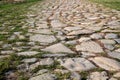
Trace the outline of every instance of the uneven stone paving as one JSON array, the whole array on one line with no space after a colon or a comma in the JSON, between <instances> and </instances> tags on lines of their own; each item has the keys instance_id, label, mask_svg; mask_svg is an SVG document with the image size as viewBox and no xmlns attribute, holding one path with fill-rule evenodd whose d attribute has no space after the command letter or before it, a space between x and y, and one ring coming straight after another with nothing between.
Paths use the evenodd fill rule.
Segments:
<instances>
[{"instance_id":1,"label":"uneven stone paving","mask_svg":"<svg viewBox=\"0 0 120 80\"><path fill-rule=\"evenodd\" d=\"M87 0L45 0L35 5L30 7L30 12L27 13L28 19L25 21L27 22L24 27L28 27L28 32L27 36L29 36L29 40L28 44L30 45L30 49L26 51L21 51L17 53L18 55L29 56L33 56L33 57L26 59L23 60L24 63L27 64L25 69L29 71L33 70L37 68L39 68L38 69L37 73L31 73L31 76L29 80L84 80L119 80L120 78L120 24L120 12L118 11L103 7L104 6L100 5L90 2ZM41 53L42 51L43 53L44 54L39 54L43 57L41 58L35 57L34 55ZM8 52L1 52L2 54L6 54Z\"/></svg>"}]
</instances>

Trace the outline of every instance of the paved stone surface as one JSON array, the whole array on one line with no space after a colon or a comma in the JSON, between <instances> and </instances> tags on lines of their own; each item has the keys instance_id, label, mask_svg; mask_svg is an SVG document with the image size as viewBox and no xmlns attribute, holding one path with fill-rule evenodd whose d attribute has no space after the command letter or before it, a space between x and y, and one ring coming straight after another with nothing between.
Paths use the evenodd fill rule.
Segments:
<instances>
[{"instance_id":1,"label":"paved stone surface","mask_svg":"<svg viewBox=\"0 0 120 80\"><path fill-rule=\"evenodd\" d=\"M74 52L62 44L60 43L56 44L55 44L51 46L47 47L44 49L42 49L42 51L46 51L54 53L74 53Z\"/></svg>"},{"instance_id":2,"label":"paved stone surface","mask_svg":"<svg viewBox=\"0 0 120 80\"><path fill-rule=\"evenodd\" d=\"M86 71L92 69L96 68L95 67L91 62L83 58L67 58L69 59L65 59L59 60L61 64L61 66L63 66L69 70L72 71Z\"/></svg>"},{"instance_id":3,"label":"paved stone surface","mask_svg":"<svg viewBox=\"0 0 120 80\"><path fill-rule=\"evenodd\" d=\"M99 53L103 52L102 46L101 48L100 45L95 42L91 41L87 41L89 42L83 42L79 45L76 46L76 50L79 51L85 51L92 52Z\"/></svg>"},{"instance_id":4,"label":"paved stone surface","mask_svg":"<svg viewBox=\"0 0 120 80\"><path fill-rule=\"evenodd\" d=\"M115 60L104 57L97 57L89 59L91 60L96 64L102 68L109 71L116 71L120 70L120 62L115 61Z\"/></svg>"},{"instance_id":5,"label":"paved stone surface","mask_svg":"<svg viewBox=\"0 0 120 80\"><path fill-rule=\"evenodd\" d=\"M114 52L108 52L107 54L111 57L115 58L120 59L120 52L112 51Z\"/></svg>"},{"instance_id":6,"label":"paved stone surface","mask_svg":"<svg viewBox=\"0 0 120 80\"><path fill-rule=\"evenodd\" d=\"M31 78L28 80L55 80L56 79L54 74L46 73L41 75L39 75Z\"/></svg>"},{"instance_id":7,"label":"paved stone surface","mask_svg":"<svg viewBox=\"0 0 120 80\"><path fill-rule=\"evenodd\" d=\"M35 55L39 53L40 52L34 51L27 51L23 52L17 53L18 55L29 56Z\"/></svg>"},{"instance_id":8,"label":"paved stone surface","mask_svg":"<svg viewBox=\"0 0 120 80\"><path fill-rule=\"evenodd\" d=\"M56 38L54 36L50 35L43 35L38 34L34 35L30 37L30 41L35 41L43 43L52 43L56 41Z\"/></svg>"},{"instance_id":9,"label":"paved stone surface","mask_svg":"<svg viewBox=\"0 0 120 80\"><path fill-rule=\"evenodd\" d=\"M106 34L105 38L110 39L114 39L118 38L118 35L116 34L110 33L112 34Z\"/></svg>"},{"instance_id":10,"label":"paved stone surface","mask_svg":"<svg viewBox=\"0 0 120 80\"><path fill-rule=\"evenodd\" d=\"M74 80L72 79L79 80L108 80L116 80L118 79L113 76L116 74L110 74L114 72L114 71L119 72L120 70L120 34L120 11L114 10L95 3L93 3L88 0L43 0L41 1L36 3L28 8L29 10L27 14L26 13L27 18L26 18L24 23L24 21L22 21L23 27L21 24L20 30L12 33L14 34L9 34L9 31L5 31L8 30L12 31L15 29L14 26L9 26L8 29L4 27L8 24L8 20L4 22L0 27L0 36L5 36L5 42L4 40L0 40L0 61L2 61L2 59L7 60L11 54L16 54L20 57L21 56L25 56L21 58L20 59L20 63L18 66L18 71L15 70L15 74L18 75L17 72L22 72L24 73L26 77L31 78L28 80ZM17 61L12 61L13 65ZM10 22L9 22L10 25L12 23ZM10 79L5 79L8 80L12 80ZM95 72L93 72L94 70L95 68ZM105 72L107 69L107 73ZM5 74L9 72L4 73ZM85 72L88 71L87 73ZM7 75L8 76L11 74ZM120 74L117 75L116 77Z\"/></svg>"},{"instance_id":11,"label":"paved stone surface","mask_svg":"<svg viewBox=\"0 0 120 80\"><path fill-rule=\"evenodd\" d=\"M88 78L87 80L108 80L109 77L107 76L107 72L103 71L104 72L92 72Z\"/></svg>"},{"instance_id":12,"label":"paved stone surface","mask_svg":"<svg viewBox=\"0 0 120 80\"><path fill-rule=\"evenodd\" d=\"M99 41L101 41L101 43L106 44L113 44L113 45L117 43L113 40L107 39L103 39Z\"/></svg>"}]
</instances>

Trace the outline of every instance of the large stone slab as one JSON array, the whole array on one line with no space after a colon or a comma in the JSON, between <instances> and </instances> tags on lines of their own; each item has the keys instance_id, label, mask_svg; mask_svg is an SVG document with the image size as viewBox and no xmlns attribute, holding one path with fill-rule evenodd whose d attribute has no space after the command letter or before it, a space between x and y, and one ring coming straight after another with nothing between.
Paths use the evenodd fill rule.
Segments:
<instances>
[{"instance_id":1,"label":"large stone slab","mask_svg":"<svg viewBox=\"0 0 120 80\"><path fill-rule=\"evenodd\" d=\"M65 67L66 68L71 71L85 71L96 68L92 63L84 58L69 58L65 59L57 60L60 61L61 66Z\"/></svg>"},{"instance_id":2,"label":"large stone slab","mask_svg":"<svg viewBox=\"0 0 120 80\"><path fill-rule=\"evenodd\" d=\"M99 53L103 52L103 50L101 46L95 42L93 41L86 41L88 42L83 42L79 45L76 46L76 50L79 51L85 51L92 52Z\"/></svg>"},{"instance_id":3,"label":"large stone slab","mask_svg":"<svg viewBox=\"0 0 120 80\"><path fill-rule=\"evenodd\" d=\"M108 33L110 34L106 34L105 37L107 39L117 39L118 37L118 35L113 33Z\"/></svg>"},{"instance_id":4,"label":"large stone slab","mask_svg":"<svg viewBox=\"0 0 120 80\"><path fill-rule=\"evenodd\" d=\"M54 74L46 73L44 73L44 74L33 77L28 80L56 80L56 78Z\"/></svg>"},{"instance_id":5,"label":"large stone slab","mask_svg":"<svg viewBox=\"0 0 120 80\"><path fill-rule=\"evenodd\" d=\"M51 26L54 28L65 27L67 25L63 23L58 20L52 20L51 22Z\"/></svg>"},{"instance_id":6,"label":"large stone slab","mask_svg":"<svg viewBox=\"0 0 120 80\"><path fill-rule=\"evenodd\" d=\"M38 54L40 52L34 51L27 51L23 52L17 53L20 57L20 55L25 56L32 56Z\"/></svg>"},{"instance_id":7,"label":"large stone slab","mask_svg":"<svg viewBox=\"0 0 120 80\"><path fill-rule=\"evenodd\" d=\"M42 51L46 51L54 53L74 53L74 52L62 44L60 43L56 43L58 44L55 44L51 46L44 48L46 49L41 49Z\"/></svg>"},{"instance_id":8,"label":"large stone slab","mask_svg":"<svg viewBox=\"0 0 120 80\"><path fill-rule=\"evenodd\" d=\"M47 34L51 34L53 33L49 30L51 29L29 29L28 32L34 33Z\"/></svg>"},{"instance_id":9,"label":"large stone slab","mask_svg":"<svg viewBox=\"0 0 120 80\"><path fill-rule=\"evenodd\" d=\"M81 30L73 31L67 34L68 35L77 35L86 34L90 34L94 32L95 31L89 30L83 29L85 30Z\"/></svg>"},{"instance_id":10,"label":"large stone slab","mask_svg":"<svg viewBox=\"0 0 120 80\"><path fill-rule=\"evenodd\" d=\"M35 41L43 43L52 43L56 41L56 38L52 35L46 35L36 34L32 36L30 36L30 41Z\"/></svg>"},{"instance_id":11,"label":"large stone slab","mask_svg":"<svg viewBox=\"0 0 120 80\"><path fill-rule=\"evenodd\" d=\"M107 54L111 57L115 58L120 59L120 52L112 51L114 52L108 52Z\"/></svg>"},{"instance_id":12,"label":"large stone slab","mask_svg":"<svg viewBox=\"0 0 120 80\"><path fill-rule=\"evenodd\" d=\"M104 57L94 57L96 58L91 58L89 59L95 63L95 64L104 69L110 71L119 71L120 69L120 62L119 62L115 60Z\"/></svg>"},{"instance_id":13,"label":"large stone slab","mask_svg":"<svg viewBox=\"0 0 120 80\"><path fill-rule=\"evenodd\" d=\"M90 77L89 75L87 80L108 80L110 78L107 76L107 72L103 71L104 72L94 72L90 73Z\"/></svg>"},{"instance_id":14,"label":"large stone slab","mask_svg":"<svg viewBox=\"0 0 120 80\"><path fill-rule=\"evenodd\" d=\"M39 62L33 63L35 64L30 65L30 69L32 70L41 65L41 66L44 65L48 65L48 66L53 64L54 62L55 61L51 58L43 58L45 59L41 59Z\"/></svg>"},{"instance_id":15,"label":"large stone slab","mask_svg":"<svg viewBox=\"0 0 120 80\"><path fill-rule=\"evenodd\" d=\"M79 30L83 28L79 27L65 27L64 30L71 31Z\"/></svg>"},{"instance_id":16,"label":"large stone slab","mask_svg":"<svg viewBox=\"0 0 120 80\"><path fill-rule=\"evenodd\" d=\"M100 42L104 44L113 44L113 45L117 43L113 40L107 39L101 39Z\"/></svg>"}]
</instances>

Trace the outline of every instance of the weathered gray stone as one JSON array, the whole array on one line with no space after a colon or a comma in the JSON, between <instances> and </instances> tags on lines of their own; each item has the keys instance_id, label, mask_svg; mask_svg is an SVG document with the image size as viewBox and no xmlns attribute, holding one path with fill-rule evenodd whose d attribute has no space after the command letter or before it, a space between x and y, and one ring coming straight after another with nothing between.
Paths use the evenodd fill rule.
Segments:
<instances>
[{"instance_id":1,"label":"weathered gray stone","mask_svg":"<svg viewBox=\"0 0 120 80\"><path fill-rule=\"evenodd\" d=\"M74 53L74 52L62 44L60 43L56 43L58 44L55 44L51 46L44 48L46 49L41 49L42 51L46 51L54 53Z\"/></svg>"},{"instance_id":2,"label":"weathered gray stone","mask_svg":"<svg viewBox=\"0 0 120 80\"><path fill-rule=\"evenodd\" d=\"M44 35L36 34L32 36L30 36L30 41L35 41L43 43L52 43L56 41L56 38L54 36L50 35Z\"/></svg>"},{"instance_id":3,"label":"weathered gray stone","mask_svg":"<svg viewBox=\"0 0 120 80\"><path fill-rule=\"evenodd\" d=\"M91 58L89 59L95 63L95 64L104 69L110 71L116 71L120 70L120 62L119 62L115 60L104 57L94 57L96 58Z\"/></svg>"},{"instance_id":4,"label":"weathered gray stone","mask_svg":"<svg viewBox=\"0 0 120 80\"><path fill-rule=\"evenodd\" d=\"M55 80L56 78L54 74L46 73L41 75L39 75L31 78L28 80Z\"/></svg>"},{"instance_id":5,"label":"weathered gray stone","mask_svg":"<svg viewBox=\"0 0 120 80\"><path fill-rule=\"evenodd\" d=\"M1 54L4 54L5 55L14 53L14 51L10 50L6 50L8 51L1 51L0 55Z\"/></svg>"},{"instance_id":6,"label":"weathered gray stone","mask_svg":"<svg viewBox=\"0 0 120 80\"><path fill-rule=\"evenodd\" d=\"M43 58L45 59L41 59L39 62L33 63L35 64L30 65L30 69L32 70L41 65L50 65L54 63L54 60L51 58Z\"/></svg>"},{"instance_id":7,"label":"weathered gray stone","mask_svg":"<svg viewBox=\"0 0 120 80\"><path fill-rule=\"evenodd\" d=\"M64 43L66 44L73 45L77 44L77 40L71 40L73 41L68 41Z\"/></svg>"},{"instance_id":8,"label":"weathered gray stone","mask_svg":"<svg viewBox=\"0 0 120 80\"><path fill-rule=\"evenodd\" d=\"M113 50L115 47L112 45L108 44L104 44L104 47L109 50Z\"/></svg>"},{"instance_id":9,"label":"weathered gray stone","mask_svg":"<svg viewBox=\"0 0 120 80\"><path fill-rule=\"evenodd\" d=\"M97 33L96 34L92 34L90 37L93 39L99 39L103 38L103 36Z\"/></svg>"},{"instance_id":10,"label":"weathered gray stone","mask_svg":"<svg viewBox=\"0 0 120 80\"><path fill-rule=\"evenodd\" d=\"M46 69L41 69L43 70L39 70L36 74L36 75L40 75L48 72L48 70Z\"/></svg>"},{"instance_id":11,"label":"weathered gray stone","mask_svg":"<svg viewBox=\"0 0 120 80\"><path fill-rule=\"evenodd\" d=\"M28 59L23 59L22 62L29 63L33 63L37 61L37 58L30 58Z\"/></svg>"},{"instance_id":12,"label":"weathered gray stone","mask_svg":"<svg viewBox=\"0 0 120 80\"><path fill-rule=\"evenodd\" d=\"M72 71L85 71L96 68L91 62L83 58L69 58L65 59L57 60L60 61L61 66L63 66L69 70Z\"/></svg>"},{"instance_id":13,"label":"weathered gray stone","mask_svg":"<svg viewBox=\"0 0 120 80\"><path fill-rule=\"evenodd\" d=\"M81 75L80 77L79 73L76 72L72 72L71 77L70 75L71 79L76 80L81 80Z\"/></svg>"},{"instance_id":14,"label":"weathered gray stone","mask_svg":"<svg viewBox=\"0 0 120 80\"><path fill-rule=\"evenodd\" d=\"M96 55L90 52L81 52L82 55L81 56L85 58L90 57L96 56Z\"/></svg>"},{"instance_id":15,"label":"weathered gray stone","mask_svg":"<svg viewBox=\"0 0 120 80\"><path fill-rule=\"evenodd\" d=\"M94 72L90 73L90 77L89 75L87 80L106 80L110 78L107 76L107 72L103 71L104 72Z\"/></svg>"},{"instance_id":16,"label":"weathered gray stone","mask_svg":"<svg viewBox=\"0 0 120 80\"><path fill-rule=\"evenodd\" d=\"M63 57L67 55L68 54L63 54L57 53L59 54L55 53L57 54L53 53L55 54L44 54L41 56L46 57Z\"/></svg>"},{"instance_id":17,"label":"weathered gray stone","mask_svg":"<svg viewBox=\"0 0 120 80\"><path fill-rule=\"evenodd\" d=\"M64 30L71 31L79 30L83 28L79 27L65 27Z\"/></svg>"},{"instance_id":18,"label":"weathered gray stone","mask_svg":"<svg viewBox=\"0 0 120 80\"><path fill-rule=\"evenodd\" d=\"M106 44L113 44L113 45L117 43L113 40L107 39L103 39L99 41L101 41L101 43Z\"/></svg>"},{"instance_id":19,"label":"weathered gray stone","mask_svg":"<svg viewBox=\"0 0 120 80\"><path fill-rule=\"evenodd\" d=\"M53 20L51 21L51 25L53 28L64 27L68 25L64 24L58 20Z\"/></svg>"},{"instance_id":20,"label":"weathered gray stone","mask_svg":"<svg viewBox=\"0 0 120 80\"><path fill-rule=\"evenodd\" d=\"M86 29L82 30L73 31L67 34L68 35L77 35L86 34L90 34L94 32L95 31L89 30L84 30Z\"/></svg>"},{"instance_id":21,"label":"weathered gray stone","mask_svg":"<svg viewBox=\"0 0 120 80\"><path fill-rule=\"evenodd\" d=\"M99 53L104 52L102 48L103 47L99 47L101 46L95 42L91 41L86 41L88 42L83 42L79 45L76 46L76 50L79 51L86 51L90 52Z\"/></svg>"},{"instance_id":22,"label":"weathered gray stone","mask_svg":"<svg viewBox=\"0 0 120 80\"><path fill-rule=\"evenodd\" d=\"M81 37L79 40L79 42L90 41L92 39L89 37Z\"/></svg>"},{"instance_id":23,"label":"weathered gray stone","mask_svg":"<svg viewBox=\"0 0 120 80\"><path fill-rule=\"evenodd\" d=\"M100 32L109 33L107 32L112 33L119 33L120 31L120 30L114 30L104 29L106 30L103 30Z\"/></svg>"},{"instance_id":24,"label":"weathered gray stone","mask_svg":"<svg viewBox=\"0 0 120 80\"><path fill-rule=\"evenodd\" d=\"M111 52L106 53L111 57L115 58L120 59L120 52L116 52L115 51Z\"/></svg>"},{"instance_id":25,"label":"weathered gray stone","mask_svg":"<svg viewBox=\"0 0 120 80\"><path fill-rule=\"evenodd\" d=\"M116 42L120 44L120 39L114 39Z\"/></svg>"},{"instance_id":26,"label":"weathered gray stone","mask_svg":"<svg viewBox=\"0 0 120 80\"><path fill-rule=\"evenodd\" d=\"M28 32L34 33L47 34L51 34L53 33L49 30L51 29L29 29Z\"/></svg>"},{"instance_id":27,"label":"weathered gray stone","mask_svg":"<svg viewBox=\"0 0 120 80\"><path fill-rule=\"evenodd\" d=\"M17 53L20 57L20 55L25 56L32 56L38 54L40 52L34 51L27 51L23 52Z\"/></svg>"},{"instance_id":28,"label":"weathered gray stone","mask_svg":"<svg viewBox=\"0 0 120 80\"><path fill-rule=\"evenodd\" d=\"M113 33L108 33L110 34L106 34L105 37L107 39L114 39L118 38L118 35Z\"/></svg>"}]
</instances>

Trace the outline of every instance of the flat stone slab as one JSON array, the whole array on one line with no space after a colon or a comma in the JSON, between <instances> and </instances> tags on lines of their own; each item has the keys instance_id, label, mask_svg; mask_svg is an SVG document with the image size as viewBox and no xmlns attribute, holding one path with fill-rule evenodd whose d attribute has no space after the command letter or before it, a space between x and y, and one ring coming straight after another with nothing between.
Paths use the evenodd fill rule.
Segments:
<instances>
[{"instance_id":1,"label":"flat stone slab","mask_svg":"<svg viewBox=\"0 0 120 80\"><path fill-rule=\"evenodd\" d=\"M51 46L44 48L46 49L42 49L40 50L45 51L55 53L74 53L74 52L62 44L60 43L56 43L58 44L55 44Z\"/></svg>"},{"instance_id":2,"label":"flat stone slab","mask_svg":"<svg viewBox=\"0 0 120 80\"><path fill-rule=\"evenodd\" d=\"M104 72L94 72L90 73L90 77L89 75L87 80L108 80L110 78L106 75L108 75L107 72L103 71Z\"/></svg>"},{"instance_id":3,"label":"flat stone slab","mask_svg":"<svg viewBox=\"0 0 120 80\"><path fill-rule=\"evenodd\" d=\"M104 52L101 46L95 42L93 41L86 41L88 42L83 42L79 45L76 45L76 50L79 51L88 51L89 52L100 53Z\"/></svg>"},{"instance_id":4,"label":"flat stone slab","mask_svg":"<svg viewBox=\"0 0 120 80\"><path fill-rule=\"evenodd\" d=\"M41 75L39 75L31 78L28 80L56 80L56 78L54 74L46 73Z\"/></svg>"},{"instance_id":5,"label":"flat stone slab","mask_svg":"<svg viewBox=\"0 0 120 80\"><path fill-rule=\"evenodd\" d=\"M39 62L33 63L35 64L30 65L30 69L32 70L39 66L40 65L52 65L54 62L55 61L51 58L43 58L45 59L41 59Z\"/></svg>"},{"instance_id":6,"label":"flat stone slab","mask_svg":"<svg viewBox=\"0 0 120 80\"><path fill-rule=\"evenodd\" d=\"M65 24L64 24L58 20L52 20L51 22L51 26L54 28L65 27L67 25Z\"/></svg>"},{"instance_id":7,"label":"flat stone slab","mask_svg":"<svg viewBox=\"0 0 120 80\"><path fill-rule=\"evenodd\" d=\"M69 35L77 35L86 34L90 34L94 32L95 31L89 30L83 29L85 30L81 30L73 31L67 34L67 35L71 36Z\"/></svg>"},{"instance_id":8,"label":"flat stone slab","mask_svg":"<svg viewBox=\"0 0 120 80\"><path fill-rule=\"evenodd\" d=\"M119 44L120 44L120 39L113 39Z\"/></svg>"},{"instance_id":9,"label":"flat stone slab","mask_svg":"<svg viewBox=\"0 0 120 80\"><path fill-rule=\"evenodd\" d=\"M104 57L94 57L96 58L91 58L89 59L95 63L95 64L104 69L110 71L119 71L120 69L120 62L119 62L115 60Z\"/></svg>"},{"instance_id":10,"label":"flat stone slab","mask_svg":"<svg viewBox=\"0 0 120 80\"><path fill-rule=\"evenodd\" d=\"M112 51L114 52L109 52L107 53L110 57L119 59L120 61L120 52Z\"/></svg>"},{"instance_id":11,"label":"flat stone slab","mask_svg":"<svg viewBox=\"0 0 120 80\"><path fill-rule=\"evenodd\" d=\"M33 63L37 61L37 58L29 58L27 59L23 59L22 62L27 63Z\"/></svg>"},{"instance_id":12,"label":"flat stone slab","mask_svg":"<svg viewBox=\"0 0 120 80\"><path fill-rule=\"evenodd\" d=\"M93 39L100 39L104 37L100 34L96 33L94 35L93 33L90 37Z\"/></svg>"},{"instance_id":13,"label":"flat stone slab","mask_svg":"<svg viewBox=\"0 0 120 80\"><path fill-rule=\"evenodd\" d=\"M44 54L41 56L46 57L64 57L68 55L66 54L62 54L58 53L54 54L56 53L52 54Z\"/></svg>"},{"instance_id":14,"label":"flat stone slab","mask_svg":"<svg viewBox=\"0 0 120 80\"><path fill-rule=\"evenodd\" d=\"M83 29L80 27L76 27L72 26L74 27L65 27L64 30L69 31L73 31Z\"/></svg>"},{"instance_id":15,"label":"flat stone slab","mask_svg":"<svg viewBox=\"0 0 120 80\"><path fill-rule=\"evenodd\" d=\"M36 34L32 36L30 36L30 41L36 41L42 43L52 43L56 41L56 38L52 35L46 35Z\"/></svg>"},{"instance_id":16,"label":"flat stone slab","mask_svg":"<svg viewBox=\"0 0 120 80\"><path fill-rule=\"evenodd\" d=\"M27 51L23 52L17 53L20 57L20 55L23 56L32 56L38 54L40 52L34 51Z\"/></svg>"},{"instance_id":17,"label":"flat stone slab","mask_svg":"<svg viewBox=\"0 0 120 80\"><path fill-rule=\"evenodd\" d=\"M118 38L118 35L113 33L108 33L110 34L106 34L105 38L108 39L114 39Z\"/></svg>"},{"instance_id":18,"label":"flat stone slab","mask_svg":"<svg viewBox=\"0 0 120 80\"><path fill-rule=\"evenodd\" d=\"M101 43L106 44L113 44L113 45L117 43L113 40L107 39L101 39L101 41L100 39Z\"/></svg>"},{"instance_id":19,"label":"flat stone slab","mask_svg":"<svg viewBox=\"0 0 120 80\"><path fill-rule=\"evenodd\" d=\"M51 34L53 33L49 30L51 29L29 29L28 32L34 33L47 34Z\"/></svg>"},{"instance_id":20,"label":"flat stone slab","mask_svg":"<svg viewBox=\"0 0 120 80\"><path fill-rule=\"evenodd\" d=\"M36 24L38 30L39 29L45 29L50 27L46 24L48 23L43 23L45 24L42 23L40 24Z\"/></svg>"},{"instance_id":21,"label":"flat stone slab","mask_svg":"<svg viewBox=\"0 0 120 80\"><path fill-rule=\"evenodd\" d=\"M61 66L65 67L66 68L71 71L85 71L96 68L92 63L84 58L69 58L65 59L57 60L60 61Z\"/></svg>"}]
</instances>

